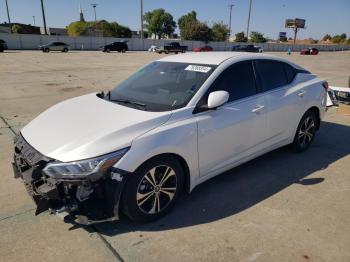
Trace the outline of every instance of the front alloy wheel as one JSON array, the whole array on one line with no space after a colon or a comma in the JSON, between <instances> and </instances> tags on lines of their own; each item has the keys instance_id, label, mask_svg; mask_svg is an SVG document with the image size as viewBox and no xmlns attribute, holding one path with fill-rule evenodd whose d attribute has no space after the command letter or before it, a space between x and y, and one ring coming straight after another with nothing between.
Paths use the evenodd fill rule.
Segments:
<instances>
[{"instance_id":1,"label":"front alloy wheel","mask_svg":"<svg viewBox=\"0 0 350 262\"><path fill-rule=\"evenodd\" d=\"M184 178L183 169L180 163L174 158L166 155L153 158L142 165L132 174L130 174L127 178L126 184L122 194L122 211L132 220L138 222L148 222L156 219L166 214L174 205L183 188L183 182Z\"/></svg>"},{"instance_id":2,"label":"front alloy wheel","mask_svg":"<svg viewBox=\"0 0 350 262\"><path fill-rule=\"evenodd\" d=\"M160 212L166 208L173 198L176 192L177 187L176 174L172 168L168 166L158 166L153 168L148 172L144 176L139 184L136 197L138 206L141 211L147 214L155 214Z\"/></svg>"}]
</instances>

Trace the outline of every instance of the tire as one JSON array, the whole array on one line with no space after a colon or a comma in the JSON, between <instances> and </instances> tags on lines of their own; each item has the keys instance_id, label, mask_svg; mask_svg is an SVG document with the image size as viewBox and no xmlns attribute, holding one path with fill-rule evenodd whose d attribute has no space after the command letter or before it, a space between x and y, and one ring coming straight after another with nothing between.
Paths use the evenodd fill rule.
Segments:
<instances>
[{"instance_id":1,"label":"tire","mask_svg":"<svg viewBox=\"0 0 350 262\"><path fill-rule=\"evenodd\" d=\"M68 50L69 49L65 48L64 47L63 52L67 53L65 52L68 52Z\"/></svg>"},{"instance_id":2,"label":"tire","mask_svg":"<svg viewBox=\"0 0 350 262\"><path fill-rule=\"evenodd\" d=\"M169 51L165 51L165 54L169 54Z\"/></svg>"},{"instance_id":3,"label":"tire","mask_svg":"<svg viewBox=\"0 0 350 262\"><path fill-rule=\"evenodd\" d=\"M123 53L127 52L126 51L126 49L124 48L120 51Z\"/></svg>"},{"instance_id":4,"label":"tire","mask_svg":"<svg viewBox=\"0 0 350 262\"><path fill-rule=\"evenodd\" d=\"M143 164L132 174L128 177L121 199L123 213L131 220L135 222L149 222L157 219L165 215L171 210L183 189L184 181L184 172L182 166L175 158L166 156L160 156L151 159ZM165 179L163 183L161 179Z\"/></svg>"},{"instance_id":5,"label":"tire","mask_svg":"<svg viewBox=\"0 0 350 262\"><path fill-rule=\"evenodd\" d=\"M112 51L110 49L106 49L106 52L109 53Z\"/></svg>"},{"instance_id":6,"label":"tire","mask_svg":"<svg viewBox=\"0 0 350 262\"><path fill-rule=\"evenodd\" d=\"M301 120L299 124L292 144L291 145L292 150L295 152L303 152L309 148L313 141L319 124L318 121L319 121L314 111L308 110L304 115Z\"/></svg>"},{"instance_id":7,"label":"tire","mask_svg":"<svg viewBox=\"0 0 350 262\"><path fill-rule=\"evenodd\" d=\"M50 52L50 49L49 48L45 48L44 51L45 52Z\"/></svg>"}]
</instances>

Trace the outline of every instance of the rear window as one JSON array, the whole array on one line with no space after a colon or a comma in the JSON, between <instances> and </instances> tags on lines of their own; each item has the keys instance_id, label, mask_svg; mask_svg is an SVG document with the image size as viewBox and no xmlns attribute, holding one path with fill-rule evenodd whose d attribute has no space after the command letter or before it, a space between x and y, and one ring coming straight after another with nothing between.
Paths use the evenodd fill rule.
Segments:
<instances>
[{"instance_id":1,"label":"rear window","mask_svg":"<svg viewBox=\"0 0 350 262\"><path fill-rule=\"evenodd\" d=\"M284 63L278 61L268 60L257 60L256 62L257 70L259 77L261 81L263 91L266 91L278 88L288 84L287 76L286 75Z\"/></svg>"},{"instance_id":2,"label":"rear window","mask_svg":"<svg viewBox=\"0 0 350 262\"><path fill-rule=\"evenodd\" d=\"M292 82L294 80L296 73L296 72L295 68L291 66L288 64L284 63L284 67L287 79L288 84Z\"/></svg>"}]
</instances>

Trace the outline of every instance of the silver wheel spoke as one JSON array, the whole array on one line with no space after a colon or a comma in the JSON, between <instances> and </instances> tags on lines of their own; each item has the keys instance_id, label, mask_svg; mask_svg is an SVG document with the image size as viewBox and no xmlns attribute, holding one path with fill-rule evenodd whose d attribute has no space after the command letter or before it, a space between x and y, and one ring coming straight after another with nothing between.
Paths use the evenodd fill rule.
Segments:
<instances>
[{"instance_id":1,"label":"silver wheel spoke","mask_svg":"<svg viewBox=\"0 0 350 262\"><path fill-rule=\"evenodd\" d=\"M156 186L156 182L154 174L155 174L155 168L154 168L150 170L145 177L146 180L154 187ZM149 176L150 174L150 178Z\"/></svg>"},{"instance_id":2,"label":"silver wheel spoke","mask_svg":"<svg viewBox=\"0 0 350 262\"><path fill-rule=\"evenodd\" d=\"M154 214L156 211L157 201L157 197L155 194L155 196L151 210L149 212L150 214Z\"/></svg>"},{"instance_id":3,"label":"silver wheel spoke","mask_svg":"<svg viewBox=\"0 0 350 262\"><path fill-rule=\"evenodd\" d=\"M174 197L175 193L176 192L173 192L167 191L171 188L164 188L163 190L163 188L159 191L161 192L167 195L169 195L167 196L171 199L170 200ZM170 190L176 190L176 188L172 189Z\"/></svg>"},{"instance_id":4,"label":"silver wheel spoke","mask_svg":"<svg viewBox=\"0 0 350 262\"><path fill-rule=\"evenodd\" d=\"M154 193L155 192L151 191L145 194L137 193L137 199L139 207L141 205L149 199ZM142 202L139 202L140 201Z\"/></svg>"},{"instance_id":5,"label":"silver wheel spoke","mask_svg":"<svg viewBox=\"0 0 350 262\"><path fill-rule=\"evenodd\" d=\"M164 174L161 181L159 185L162 186L170 177L175 176L175 172L170 168L168 168Z\"/></svg>"}]
</instances>

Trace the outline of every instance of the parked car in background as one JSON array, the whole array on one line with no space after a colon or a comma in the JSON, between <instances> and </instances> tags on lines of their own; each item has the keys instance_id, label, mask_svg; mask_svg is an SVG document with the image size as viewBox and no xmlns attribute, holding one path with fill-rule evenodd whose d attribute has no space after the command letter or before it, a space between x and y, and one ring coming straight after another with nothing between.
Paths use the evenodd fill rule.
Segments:
<instances>
[{"instance_id":1,"label":"parked car in background","mask_svg":"<svg viewBox=\"0 0 350 262\"><path fill-rule=\"evenodd\" d=\"M200 47L198 47L193 49L194 52L206 52L213 51L213 48L211 46L207 45L204 46Z\"/></svg>"},{"instance_id":2,"label":"parked car in background","mask_svg":"<svg viewBox=\"0 0 350 262\"><path fill-rule=\"evenodd\" d=\"M165 45L159 48L156 52L160 54L163 53L167 54L170 53L176 53L174 54L180 53L184 53L186 52L188 47L186 46L181 46L179 42L172 42L167 45Z\"/></svg>"},{"instance_id":3,"label":"parked car in background","mask_svg":"<svg viewBox=\"0 0 350 262\"><path fill-rule=\"evenodd\" d=\"M65 43L61 42L52 42L47 44L39 46L39 49L43 51L43 52L58 51L64 52L68 52L69 48L69 45Z\"/></svg>"},{"instance_id":4,"label":"parked car in background","mask_svg":"<svg viewBox=\"0 0 350 262\"><path fill-rule=\"evenodd\" d=\"M232 46L232 47L231 51L246 52L262 53L263 51L263 50L260 46L250 45L236 45Z\"/></svg>"},{"instance_id":5,"label":"parked car in background","mask_svg":"<svg viewBox=\"0 0 350 262\"><path fill-rule=\"evenodd\" d=\"M302 49L300 53L300 55L317 55L319 52L320 51L316 48L305 48L307 49Z\"/></svg>"},{"instance_id":6,"label":"parked car in background","mask_svg":"<svg viewBox=\"0 0 350 262\"><path fill-rule=\"evenodd\" d=\"M150 52L155 52L159 51L160 48L159 47L155 45L151 45L149 49L147 50Z\"/></svg>"},{"instance_id":7,"label":"parked car in background","mask_svg":"<svg viewBox=\"0 0 350 262\"><path fill-rule=\"evenodd\" d=\"M125 41L122 41L118 42L113 42L104 46L101 47L103 53L104 52L108 52L115 51L125 53L127 50L128 52L128 46L126 42Z\"/></svg>"},{"instance_id":8,"label":"parked car in background","mask_svg":"<svg viewBox=\"0 0 350 262\"><path fill-rule=\"evenodd\" d=\"M107 93L93 93L66 100L43 112L21 130L15 141L14 160L13 164L15 176L24 180L24 184L37 206L36 215L50 208L53 213L69 212L74 222L86 224L120 219L120 211L133 221L144 222L155 220L169 212L183 191L191 192L197 185L232 168L277 148L288 145L296 152L302 152L308 149L312 143L325 113L327 88L326 82L303 68L287 60L270 55L223 52L208 52L168 56L145 66Z\"/></svg>"},{"instance_id":9,"label":"parked car in background","mask_svg":"<svg viewBox=\"0 0 350 262\"><path fill-rule=\"evenodd\" d=\"M1 39L0 40L0 52L4 52L3 51L8 49L8 47L5 41Z\"/></svg>"}]
</instances>

